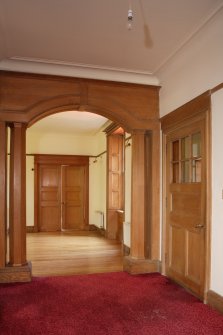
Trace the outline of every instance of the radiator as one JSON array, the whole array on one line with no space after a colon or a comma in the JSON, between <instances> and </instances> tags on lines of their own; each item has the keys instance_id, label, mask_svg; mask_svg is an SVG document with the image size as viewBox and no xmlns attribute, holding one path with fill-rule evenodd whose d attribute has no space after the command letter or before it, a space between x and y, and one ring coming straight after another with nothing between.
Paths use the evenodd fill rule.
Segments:
<instances>
[{"instance_id":1,"label":"radiator","mask_svg":"<svg viewBox=\"0 0 223 335\"><path fill-rule=\"evenodd\" d=\"M123 222L123 241L124 245L129 247L130 249L131 245L131 226L130 222Z\"/></svg>"}]
</instances>

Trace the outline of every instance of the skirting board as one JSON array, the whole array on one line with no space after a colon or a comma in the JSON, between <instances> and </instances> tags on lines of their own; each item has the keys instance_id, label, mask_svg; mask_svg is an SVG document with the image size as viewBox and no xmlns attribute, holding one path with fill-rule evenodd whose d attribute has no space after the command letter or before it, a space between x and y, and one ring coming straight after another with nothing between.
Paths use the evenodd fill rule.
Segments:
<instances>
[{"instance_id":1,"label":"skirting board","mask_svg":"<svg viewBox=\"0 0 223 335\"><path fill-rule=\"evenodd\" d=\"M125 256L123 259L123 265L124 271L125 271L131 274L139 274L156 272L160 272L161 264L159 260L139 259L135 259L130 256Z\"/></svg>"},{"instance_id":2,"label":"skirting board","mask_svg":"<svg viewBox=\"0 0 223 335\"><path fill-rule=\"evenodd\" d=\"M209 290L207 294L207 304L211 306L213 308L217 310L221 313L223 314L223 296L220 295L211 290Z\"/></svg>"},{"instance_id":3,"label":"skirting board","mask_svg":"<svg viewBox=\"0 0 223 335\"><path fill-rule=\"evenodd\" d=\"M105 236L105 229L103 228L99 228L98 226L94 225L89 225L89 230L92 231L97 231L103 236Z\"/></svg>"},{"instance_id":4,"label":"skirting board","mask_svg":"<svg viewBox=\"0 0 223 335\"><path fill-rule=\"evenodd\" d=\"M129 256L130 254L130 247L129 247L124 244L123 245L123 255L125 256Z\"/></svg>"},{"instance_id":5,"label":"skirting board","mask_svg":"<svg viewBox=\"0 0 223 335\"><path fill-rule=\"evenodd\" d=\"M7 266L3 268L0 268L0 283L5 283L24 282L30 282L32 278L32 266L30 262L29 261L26 265L20 266L14 266L16 267L11 266Z\"/></svg>"},{"instance_id":6,"label":"skirting board","mask_svg":"<svg viewBox=\"0 0 223 335\"><path fill-rule=\"evenodd\" d=\"M34 233L38 232L38 230L36 226L26 226L26 232L29 233Z\"/></svg>"}]
</instances>

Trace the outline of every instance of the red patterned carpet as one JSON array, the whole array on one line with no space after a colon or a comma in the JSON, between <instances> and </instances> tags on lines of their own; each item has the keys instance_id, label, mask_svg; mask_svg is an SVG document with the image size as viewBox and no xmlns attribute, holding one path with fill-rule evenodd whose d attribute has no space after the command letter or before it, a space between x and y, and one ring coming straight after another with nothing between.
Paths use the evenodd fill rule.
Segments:
<instances>
[{"instance_id":1,"label":"red patterned carpet","mask_svg":"<svg viewBox=\"0 0 223 335\"><path fill-rule=\"evenodd\" d=\"M124 335L159 335L163 334L174 335L223 335L223 316L214 311L181 288L159 274L153 274L133 276L121 272L108 274L82 275L66 277L36 278L31 283L21 284L0 284L0 335L49 335L53 334L64 335L103 335L107 334Z\"/></svg>"}]
</instances>

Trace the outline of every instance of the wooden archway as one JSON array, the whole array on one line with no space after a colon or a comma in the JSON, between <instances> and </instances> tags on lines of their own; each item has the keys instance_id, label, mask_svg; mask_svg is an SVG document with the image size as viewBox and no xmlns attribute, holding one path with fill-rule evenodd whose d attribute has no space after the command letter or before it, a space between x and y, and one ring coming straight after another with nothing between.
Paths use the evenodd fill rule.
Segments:
<instances>
[{"instance_id":1,"label":"wooden archway","mask_svg":"<svg viewBox=\"0 0 223 335\"><path fill-rule=\"evenodd\" d=\"M0 181L3 186L0 190L0 282L21 281L31 280L31 271L26 259L26 227L25 208L26 204L25 189L25 154L26 128L45 116L62 111L73 110L86 111L102 115L119 124L132 134L132 192L131 229L132 233L131 242L131 255L125 259L124 265L126 270L132 273L158 271L159 265L159 152L159 144L160 132L158 107L159 103L159 87L152 86L75 78L0 71ZM10 257L8 265L6 261L6 202L7 194L6 185L7 169L6 165L7 153L7 126L11 127L10 186L10 214L9 241Z\"/></svg>"}]
</instances>

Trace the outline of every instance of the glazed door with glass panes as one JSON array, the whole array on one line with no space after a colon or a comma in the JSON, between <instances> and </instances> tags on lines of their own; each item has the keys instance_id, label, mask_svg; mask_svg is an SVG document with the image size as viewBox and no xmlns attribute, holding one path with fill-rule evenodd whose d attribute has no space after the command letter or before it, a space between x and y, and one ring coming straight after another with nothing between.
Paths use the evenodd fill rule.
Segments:
<instances>
[{"instance_id":1,"label":"glazed door with glass panes","mask_svg":"<svg viewBox=\"0 0 223 335\"><path fill-rule=\"evenodd\" d=\"M202 120L190 126L182 128L173 132L167 136L166 175L166 196L166 252L165 256L166 260L166 272L167 276L173 279L192 291L198 296L202 297L204 288L204 267L205 215L205 192L204 163L204 129Z\"/></svg>"}]
</instances>

